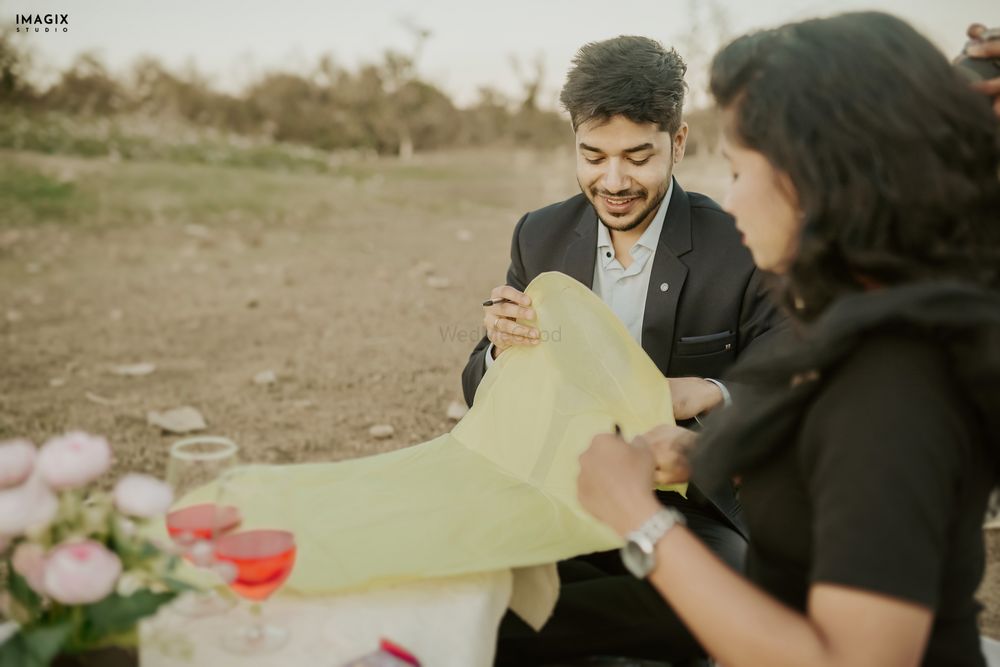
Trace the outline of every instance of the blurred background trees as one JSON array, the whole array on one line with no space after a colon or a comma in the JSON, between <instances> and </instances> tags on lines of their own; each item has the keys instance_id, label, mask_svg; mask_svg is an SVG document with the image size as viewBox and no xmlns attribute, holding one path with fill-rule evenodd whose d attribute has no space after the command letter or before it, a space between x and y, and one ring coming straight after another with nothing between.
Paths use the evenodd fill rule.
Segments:
<instances>
[{"instance_id":1,"label":"blurred background trees","mask_svg":"<svg viewBox=\"0 0 1000 667\"><path fill-rule=\"evenodd\" d=\"M194 66L175 72L150 55L137 60L126 73L112 73L95 53L83 53L44 86L34 74L32 54L12 31L0 32L0 112L8 128L0 133L0 147L29 148L36 137L15 135L14 127L27 131L29 126L58 117L85 125L89 122L132 128L158 125L183 134L203 129L252 142L281 142L323 151L353 150L409 158L415 153L445 148L496 146L527 146L544 149L567 144L568 123L557 111L539 109L537 99L543 73L539 68L523 77L524 99L512 99L488 87L482 89L476 103L459 109L443 90L420 76L417 67L420 51L430 32L412 26L414 45L410 51L387 51L379 62L364 64L352 71L340 66L327 54L306 72L268 71L259 74L237 94L218 91Z\"/></svg>"},{"instance_id":2,"label":"blurred background trees","mask_svg":"<svg viewBox=\"0 0 1000 667\"><path fill-rule=\"evenodd\" d=\"M416 153L451 148L480 147L548 149L570 145L571 130L564 114L540 106L539 98L547 83L543 57L510 59L522 88L514 97L484 85L473 103L460 108L441 88L421 76L418 66L422 48L432 33L410 23L411 47L384 52L380 60L346 69L328 55L296 71L268 70L255 74L239 92L223 92L192 65L176 71L150 55L137 60L126 72L111 72L95 53L82 53L65 69L40 76L25 41L9 30L0 33L0 148L111 155L125 158L185 156L200 162L233 162L222 155L233 146L272 147L279 144L321 166L332 153L344 151L409 158ZM681 46L689 63L691 131L688 154L714 150L717 119L714 110L708 108L702 79L711 51L695 40ZM713 44L726 33L725 18L692 4L692 20L705 29L694 33L717 32ZM205 154L205 141L215 142L214 154Z\"/></svg>"},{"instance_id":3,"label":"blurred background trees","mask_svg":"<svg viewBox=\"0 0 1000 667\"><path fill-rule=\"evenodd\" d=\"M33 90L28 81L28 77L31 64L31 57L27 50L15 37L15 33L8 29L0 29L0 104L6 105L13 104L25 104L32 101Z\"/></svg>"}]
</instances>

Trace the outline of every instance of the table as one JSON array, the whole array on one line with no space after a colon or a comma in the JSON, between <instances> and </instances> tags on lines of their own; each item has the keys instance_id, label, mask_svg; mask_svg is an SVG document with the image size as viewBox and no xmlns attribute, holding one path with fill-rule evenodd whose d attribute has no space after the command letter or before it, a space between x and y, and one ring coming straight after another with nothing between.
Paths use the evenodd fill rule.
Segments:
<instances>
[{"instance_id":1,"label":"table","mask_svg":"<svg viewBox=\"0 0 1000 667\"><path fill-rule=\"evenodd\" d=\"M534 625L541 626L554 605L559 582L553 565L425 580L332 596L304 597L279 594L264 606L265 617L291 630L290 642L277 652L261 656L234 656L220 647L220 635L235 623L248 620L247 604L242 601L236 609L214 616L195 618L182 616L168 607L142 624L140 660L143 667L197 667L299 665L335 667L377 648L380 637L388 638L407 648L427 667L475 667L492 665L499 622L509 605Z\"/></svg>"}]
</instances>

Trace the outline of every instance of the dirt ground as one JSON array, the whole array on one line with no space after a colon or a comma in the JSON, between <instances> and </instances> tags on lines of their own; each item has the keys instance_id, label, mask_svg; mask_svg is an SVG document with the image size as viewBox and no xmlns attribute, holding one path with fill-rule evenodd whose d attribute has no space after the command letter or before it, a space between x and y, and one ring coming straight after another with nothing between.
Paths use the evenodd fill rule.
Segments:
<instances>
[{"instance_id":1,"label":"dirt ground","mask_svg":"<svg viewBox=\"0 0 1000 667\"><path fill-rule=\"evenodd\" d=\"M0 238L0 436L25 435L39 440L73 426L104 434L113 442L120 467L162 471L170 438L146 423L146 412L190 404L203 412L211 432L229 435L242 446L247 460L279 462L340 459L392 449L428 439L449 428L446 407L461 397L460 370L480 332L481 302L504 276L511 229L524 210L569 194L573 183L563 157L474 154L433 158L411 165L369 163L333 175L273 173L258 170L129 163L7 154L3 158L71 184L83 214L73 218L5 225ZM110 372L115 365L153 362L157 371L145 377L121 377ZM367 436L370 425L391 423L397 435L379 442ZM269 369L278 377L273 385L256 385L253 376Z\"/></svg>"},{"instance_id":2,"label":"dirt ground","mask_svg":"<svg viewBox=\"0 0 1000 667\"><path fill-rule=\"evenodd\" d=\"M203 413L210 432L234 438L248 462L291 462L335 460L382 452L430 439L452 427L445 410L452 401L462 402L460 372L481 330L481 302L504 277L512 227L524 212L567 197L577 190L568 153L480 152L418 157L412 163L366 162L342 166L332 174L296 174L246 169L69 158L0 152L0 285L0 438L26 436L38 442L70 428L106 435L114 447L117 471L140 470L163 475L171 436L148 424L147 413L190 404ZM1000 530L989 531L990 564L982 591L984 632L1000 638ZM720 163L704 159L684 162L677 175L686 188L720 196L728 175ZM155 372L139 377L117 376L115 365L155 363ZM396 435L379 441L368 434L374 424L392 424ZM277 381L261 386L253 377L272 370Z\"/></svg>"}]
</instances>

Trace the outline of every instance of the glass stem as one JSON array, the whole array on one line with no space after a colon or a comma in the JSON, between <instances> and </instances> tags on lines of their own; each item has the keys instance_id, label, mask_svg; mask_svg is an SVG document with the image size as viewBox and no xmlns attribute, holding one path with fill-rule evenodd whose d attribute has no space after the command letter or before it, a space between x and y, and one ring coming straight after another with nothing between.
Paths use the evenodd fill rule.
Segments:
<instances>
[{"instance_id":1,"label":"glass stem","mask_svg":"<svg viewBox=\"0 0 1000 667\"><path fill-rule=\"evenodd\" d=\"M262 608L260 603L252 603L249 608L251 619L247 634L248 638L251 643L258 643L264 640L265 636L265 626L261 618Z\"/></svg>"}]
</instances>

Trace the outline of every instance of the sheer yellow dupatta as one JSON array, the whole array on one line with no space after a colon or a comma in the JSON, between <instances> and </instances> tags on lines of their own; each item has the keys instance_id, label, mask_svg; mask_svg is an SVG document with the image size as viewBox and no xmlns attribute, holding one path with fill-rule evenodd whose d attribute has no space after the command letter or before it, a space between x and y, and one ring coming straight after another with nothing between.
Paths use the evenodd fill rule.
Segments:
<instances>
[{"instance_id":1,"label":"sheer yellow dupatta","mask_svg":"<svg viewBox=\"0 0 1000 667\"><path fill-rule=\"evenodd\" d=\"M334 463L244 467L234 482L259 490L244 510L244 527L283 527L295 532L300 551L287 589L303 593L325 593L406 580L542 564L622 544L616 534L584 513L576 499L578 459L596 433L609 431L617 421L628 438L673 419L668 382L612 312L597 296L573 278L555 272L539 275L528 287L544 342L537 346L512 348L500 355L481 383L472 408L449 434L391 453ZM203 489L207 500L215 490Z\"/></svg>"}]
</instances>

